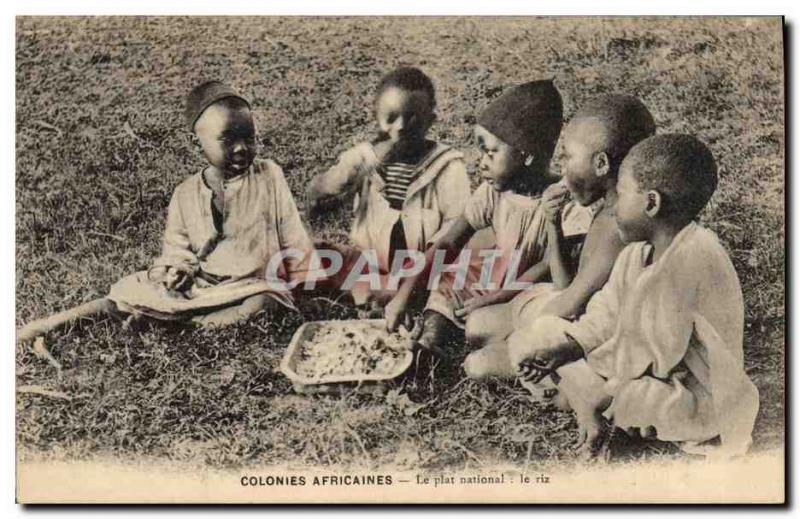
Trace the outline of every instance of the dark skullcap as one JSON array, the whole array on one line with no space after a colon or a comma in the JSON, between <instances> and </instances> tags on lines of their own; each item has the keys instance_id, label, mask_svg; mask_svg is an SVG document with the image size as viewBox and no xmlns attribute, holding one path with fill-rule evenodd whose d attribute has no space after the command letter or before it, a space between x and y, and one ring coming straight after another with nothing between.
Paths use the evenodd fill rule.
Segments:
<instances>
[{"instance_id":1,"label":"dark skullcap","mask_svg":"<svg viewBox=\"0 0 800 519\"><path fill-rule=\"evenodd\" d=\"M561 97L552 80L538 80L515 86L505 92L491 103L479 116L477 123L508 144L522 152L539 157L552 157L562 126L563 106Z\"/></svg>"},{"instance_id":2,"label":"dark skullcap","mask_svg":"<svg viewBox=\"0 0 800 519\"><path fill-rule=\"evenodd\" d=\"M188 96L185 111L185 121L189 130L194 132L194 126L197 120L207 108L219 100L227 98L237 98L243 100L249 107L249 102L244 98L233 88L218 81L208 81L194 88Z\"/></svg>"}]
</instances>

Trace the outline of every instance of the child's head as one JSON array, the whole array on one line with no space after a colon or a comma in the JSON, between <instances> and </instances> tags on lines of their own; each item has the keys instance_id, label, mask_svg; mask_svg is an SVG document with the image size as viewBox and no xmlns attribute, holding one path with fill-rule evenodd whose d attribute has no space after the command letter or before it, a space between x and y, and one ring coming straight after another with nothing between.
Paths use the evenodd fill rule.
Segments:
<instances>
[{"instance_id":1,"label":"child's head","mask_svg":"<svg viewBox=\"0 0 800 519\"><path fill-rule=\"evenodd\" d=\"M627 153L634 145L655 133L655 124L652 116L646 107L635 97L624 95L610 95L594 99L579 109L565 129L563 139L563 176L574 199L584 205L588 205L603 197L608 187L616 183L619 167Z\"/></svg>"},{"instance_id":2,"label":"child's head","mask_svg":"<svg viewBox=\"0 0 800 519\"><path fill-rule=\"evenodd\" d=\"M426 134L435 119L435 111L436 104L434 87L430 78L417 68L405 67L396 69L383 77L378 86L376 94L376 116L383 138L388 139L394 144L417 144L425 139Z\"/></svg>"},{"instance_id":3,"label":"child's head","mask_svg":"<svg viewBox=\"0 0 800 519\"><path fill-rule=\"evenodd\" d=\"M252 164L255 154L255 130L249 103L232 88L217 81L210 81L195 87L188 96L185 115L187 125L197 138L209 163L221 171L234 175L242 173Z\"/></svg>"},{"instance_id":4,"label":"child's head","mask_svg":"<svg viewBox=\"0 0 800 519\"><path fill-rule=\"evenodd\" d=\"M518 85L505 92L485 109L478 118L475 130L475 137L482 154L479 166L482 178L498 191L534 185L546 176L562 123L562 102L560 94L551 80L541 80Z\"/></svg>"},{"instance_id":5,"label":"child's head","mask_svg":"<svg viewBox=\"0 0 800 519\"><path fill-rule=\"evenodd\" d=\"M622 239L627 242L649 240L658 225L669 225L678 229L691 222L706 205L717 186L717 168L712 154L704 144L692 136L681 134L665 134L651 137L633 147L620 166L618 185L617 221Z\"/></svg>"}]
</instances>

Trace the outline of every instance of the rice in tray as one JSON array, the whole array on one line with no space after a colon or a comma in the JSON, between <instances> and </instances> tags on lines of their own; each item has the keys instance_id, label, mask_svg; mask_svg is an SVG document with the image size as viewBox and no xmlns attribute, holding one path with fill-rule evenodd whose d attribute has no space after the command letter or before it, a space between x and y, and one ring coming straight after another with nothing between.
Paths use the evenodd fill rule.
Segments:
<instances>
[{"instance_id":1,"label":"rice in tray","mask_svg":"<svg viewBox=\"0 0 800 519\"><path fill-rule=\"evenodd\" d=\"M350 321L346 323L327 323L315 332L311 339L302 345L295 370L298 375L316 380L328 377L392 374L397 367L398 362L404 358L408 340L399 334L390 334L380 327L365 323L354 323Z\"/></svg>"}]
</instances>

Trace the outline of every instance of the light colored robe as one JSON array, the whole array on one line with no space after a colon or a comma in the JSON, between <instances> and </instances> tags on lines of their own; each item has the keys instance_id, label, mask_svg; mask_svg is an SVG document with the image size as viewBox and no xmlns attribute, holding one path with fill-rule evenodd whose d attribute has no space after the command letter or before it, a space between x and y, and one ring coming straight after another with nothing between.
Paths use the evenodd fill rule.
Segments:
<instances>
[{"instance_id":1,"label":"light colored robe","mask_svg":"<svg viewBox=\"0 0 800 519\"><path fill-rule=\"evenodd\" d=\"M740 455L748 449L758 408L758 391L744 371L743 350L743 300L739 281L729 257L713 232L692 223L683 229L656 263L646 265L652 247L644 242L632 243L620 254L607 284L590 300L585 314L575 323L554 317L544 317L533 323L527 334L515 334L510 344L512 362L518 362L538 349L564 343L571 337L584 349L586 359L561 367L557 374L592 393L599 387L613 399L605 414L621 429L654 427L660 440L683 442L685 450L698 451L698 444L718 436L721 440L721 448L706 451L726 455ZM597 397L587 393L587 401Z\"/></svg>"},{"instance_id":2,"label":"light colored robe","mask_svg":"<svg viewBox=\"0 0 800 519\"><path fill-rule=\"evenodd\" d=\"M331 278L333 285L340 286L361 256L362 251L374 251L381 287L386 287L391 266L390 247L392 231L398 220L402 221L407 250L423 251L451 226L453 221L462 213L471 192L462 153L439 142L416 166L417 178L409 185L405 200L400 210L392 208L383 193L386 184L378 172L380 163L370 142L362 142L340 154L336 163L323 175L333 184L343 186L343 190L335 196L353 195L354 216L350 236L351 246L337 247L343 256L343 265L339 273ZM350 289L356 304L364 304L375 295L367 282L357 282Z\"/></svg>"},{"instance_id":3,"label":"light colored robe","mask_svg":"<svg viewBox=\"0 0 800 519\"><path fill-rule=\"evenodd\" d=\"M419 175L409 187L401 210L393 209L382 193L385 183L377 171L380 164L371 143L361 143L341 154L336 164L324 174L336 183L345 186L346 191L354 194L354 218L350 235L353 245L361 250L375 250L380 270L388 272L391 267L389 253L391 232L398 219L402 219L408 249L422 251L449 227L456 217L460 216L470 195L470 188L462 153L443 144L437 144L416 167Z\"/></svg>"},{"instance_id":4,"label":"light colored robe","mask_svg":"<svg viewBox=\"0 0 800 519\"><path fill-rule=\"evenodd\" d=\"M491 229L494 241L489 243L484 239L470 241L466 247L471 253L471 259L464 289L458 292L464 300L502 289L510 269L515 269L510 278L513 282L524 272L543 259L547 248L546 216L541 195L528 196L509 191L499 192L485 181L472 194L463 215L474 230ZM565 237L581 236L587 233L599 205L584 207L572 201L562 209L562 232ZM431 291L426 308L444 315L459 327L463 327L463 321L454 315L454 304L444 292L453 285L454 275L443 275L439 289ZM525 297L512 305L512 321L520 312L522 307L535 297L552 297L555 293L551 284L536 283L520 293ZM496 249L499 255L493 263L489 280L496 288L492 289L472 288L472 284L480 281L484 260L479 256L480 250Z\"/></svg>"},{"instance_id":5,"label":"light colored robe","mask_svg":"<svg viewBox=\"0 0 800 519\"><path fill-rule=\"evenodd\" d=\"M268 262L280 250L292 249L304 252L305 258L287 257L277 265L276 276L290 282L300 282L306 274L313 245L302 222L281 168L272 160L256 160L246 173L223 182L225 208L221 235L214 225L211 207L213 193L204 180L201 172L186 179L175 190L169 206L161 255L150 270L127 276L112 286L109 296L124 311L141 313L165 319L181 319L185 313L234 303L252 295L267 293L285 306L294 307L290 292L278 291L266 279ZM150 280L148 273L169 266L180 267L196 274L194 284L183 296L168 293L160 282ZM200 277L203 273L225 279L220 283L208 282Z\"/></svg>"}]
</instances>

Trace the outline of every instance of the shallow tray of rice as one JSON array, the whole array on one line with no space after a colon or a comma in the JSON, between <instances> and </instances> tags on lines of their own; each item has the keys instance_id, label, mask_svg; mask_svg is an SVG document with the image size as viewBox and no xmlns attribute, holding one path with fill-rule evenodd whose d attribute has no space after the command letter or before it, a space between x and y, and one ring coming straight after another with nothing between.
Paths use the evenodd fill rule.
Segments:
<instances>
[{"instance_id":1,"label":"shallow tray of rice","mask_svg":"<svg viewBox=\"0 0 800 519\"><path fill-rule=\"evenodd\" d=\"M385 321L380 319L370 320L342 320L314 321L303 324L295 333L281 363L281 371L295 383L295 390L302 393L325 391L320 386L333 384L389 381L400 376L411 366L414 358L408 333L388 333L385 329Z\"/></svg>"}]
</instances>

